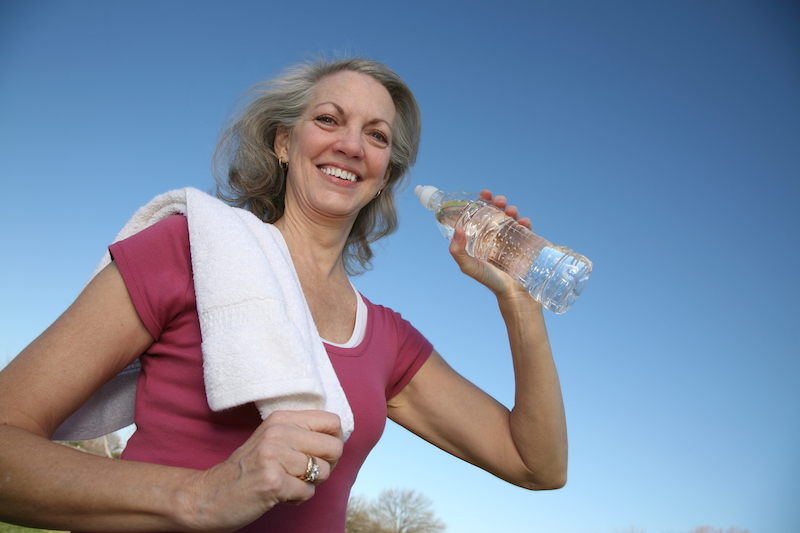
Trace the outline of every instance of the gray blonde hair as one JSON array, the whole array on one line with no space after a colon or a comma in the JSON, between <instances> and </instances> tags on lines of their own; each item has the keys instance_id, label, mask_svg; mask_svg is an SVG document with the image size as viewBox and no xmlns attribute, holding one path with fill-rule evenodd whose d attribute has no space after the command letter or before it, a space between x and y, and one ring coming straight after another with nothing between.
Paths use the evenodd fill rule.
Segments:
<instances>
[{"instance_id":1,"label":"gray blonde hair","mask_svg":"<svg viewBox=\"0 0 800 533\"><path fill-rule=\"evenodd\" d=\"M398 75L381 63L362 58L334 61L318 60L305 63L288 70L278 77L255 86L246 96L237 112L223 131L214 156L214 170L217 197L233 205L248 210L265 222L273 223L283 216L286 185L285 172L280 168L274 145L277 132L283 128L292 130L313 98L317 83L324 77L343 71L352 71L372 77L387 89L395 105L396 115L392 136L389 179L381 193L361 210L346 241L343 255L346 271L353 276L370 268L373 255L370 244L394 232L397 227L395 194L416 158L420 140L421 124L419 107L411 91Z\"/></svg>"}]
</instances>

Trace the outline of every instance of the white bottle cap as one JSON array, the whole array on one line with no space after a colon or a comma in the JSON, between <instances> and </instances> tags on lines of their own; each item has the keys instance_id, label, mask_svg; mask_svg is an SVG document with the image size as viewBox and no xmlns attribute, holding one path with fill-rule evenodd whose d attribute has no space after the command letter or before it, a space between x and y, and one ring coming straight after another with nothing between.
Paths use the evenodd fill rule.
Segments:
<instances>
[{"instance_id":1,"label":"white bottle cap","mask_svg":"<svg viewBox=\"0 0 800 533\"><path fill-rule=\"evenodd\" d=\"M417 196L418 196L421 203L425 208L432 211L435 207L431 201L435 193L440 192L439 189L434 186L426 185L427 186L417 185L414 191Z\"/></svg>"}]
</instances>

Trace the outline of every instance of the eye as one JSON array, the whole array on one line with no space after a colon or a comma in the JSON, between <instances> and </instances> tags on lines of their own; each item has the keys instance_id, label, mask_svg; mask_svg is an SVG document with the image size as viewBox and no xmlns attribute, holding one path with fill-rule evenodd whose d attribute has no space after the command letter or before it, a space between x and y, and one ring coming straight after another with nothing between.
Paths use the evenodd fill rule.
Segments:
<instances>
[{"instance_id":1,"label":"eye","mask_svg":"<svg viewBox=\"0 0 800 533\"><path fill-rule=\"evenodd\" d=\"M374 131L370 133L370 135L381 143L387 145L389 144L389 140L388 138L383 132L379 131Z\"/></svg>"},{"instance_id":2,"label":"eye","mask_svg":"<svg viewBox=\"0 0 800 533\"><path fill-rule=\"evenodd\" d=\"M336 124L336 122L335 118L329 115L323 115L319 116L314 119L315 121L320 123L332 125Z\"/></svg>"}]
</instances>

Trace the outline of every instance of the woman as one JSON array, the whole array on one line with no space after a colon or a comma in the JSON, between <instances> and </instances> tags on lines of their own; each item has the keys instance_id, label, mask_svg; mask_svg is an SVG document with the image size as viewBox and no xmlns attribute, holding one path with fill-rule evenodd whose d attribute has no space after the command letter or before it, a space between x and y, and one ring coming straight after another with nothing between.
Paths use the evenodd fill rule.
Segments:
<instances>
[{"instance_id":1,"label":"woman","mask_svg":"<svg viewBox=\"0 0 800 533\"><path fill-rule=\"evenodd\" d=\"M464 232L457 230L449 250L463 272L494 291L508 330L516 377L516 401L511 412L453 371L418 332L391 310L374 305L356 292L346 276L369 263L370 243L395 229L393 192L415 158L419 135L418 107L406 85L384 65L361 59L307 65L290 72L258 94L223 137L220 153L230 166L220 196L274 225L283 237L314 322L355 415L355 430L345 444L338 416L320 410L276 411L262 422L252 404L214 413L204 400L200 339L185 218L175 215L110 248L115 261L100 272L64 314L0 373L0 473L0 519L34 527L110 531L343 531L348 494L360 465L381 434L386 416L437 446L512 483L531 489L557 488L565 484L567 456L566 427L560 389L540 306L510 276L466 254ZM103 384L141 355L142 365L136 403L136 430L121 461L88 456L48 441L58 426ZM517 219L517 210L497 196L493 202Z\"/></svg>"}]
</instances>

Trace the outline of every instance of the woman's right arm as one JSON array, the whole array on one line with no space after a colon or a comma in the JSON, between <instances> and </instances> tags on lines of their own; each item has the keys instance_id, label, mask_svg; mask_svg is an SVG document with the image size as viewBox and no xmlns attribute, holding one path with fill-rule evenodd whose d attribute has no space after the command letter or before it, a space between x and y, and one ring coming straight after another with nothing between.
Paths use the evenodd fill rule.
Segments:
<instances>
[{"instance_id":1,"label":"woman's right arm","mask_svg":"<svg viewBox=\"0 0 800 533\"><path fill-rule=\"evenodd\" d=\"M16 357L0 374L0 520L32 527L59 529L149 531L230 531L253 521L279 502L301 502L314 495L314 485L296 478L305 472L308 453L321 459L318 482L324 481L341 453L341 433L337 416L314 411L274 414L225 462L206 471L202 471L97 457L54 443L48 440L59 425L105 383L146 350L153 340L138 316L114 262L97 275L61 317Z\"/></svg>"}]
</instances>

